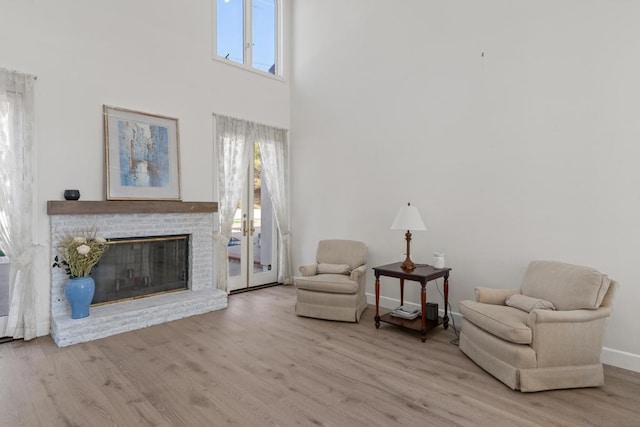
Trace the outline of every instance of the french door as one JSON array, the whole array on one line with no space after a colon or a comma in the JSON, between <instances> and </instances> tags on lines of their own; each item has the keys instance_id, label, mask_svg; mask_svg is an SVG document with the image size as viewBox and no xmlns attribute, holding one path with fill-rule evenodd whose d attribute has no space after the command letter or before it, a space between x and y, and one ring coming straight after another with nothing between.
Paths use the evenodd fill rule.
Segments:
<instances>
[{"instance_id":1,"label":"french door","mask_svg":"<svg viewBox=\"0 0 640 427\"><path fill-rule=\"evenodd\" d=\"M0 338L2 338L6 330L10 301L10 283L9 279L10 267L9 260L0 250Z\"/></svg>"},{"instance_id":2,"label":"french door","mask_svg":"<svg viewBox=\"0 0 640 427\"><path fill-rule=\"evenodd\" d=\"M278 263L277 256L277 232L276 223L270 197L263 175L258 142L253 144L253 154L248 167L247 179L244 185L243 195L235 213L231 237L227 247L229 266L229 291L233 291L276 282L278 274L277 269Z\"/></svg>"}]
</instances>

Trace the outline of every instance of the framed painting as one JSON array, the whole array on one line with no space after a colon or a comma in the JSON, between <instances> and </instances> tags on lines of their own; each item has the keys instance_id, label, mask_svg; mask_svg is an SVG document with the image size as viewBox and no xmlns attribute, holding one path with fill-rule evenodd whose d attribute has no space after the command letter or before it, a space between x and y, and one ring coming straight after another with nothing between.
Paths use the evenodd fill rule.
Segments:
<instances>
[{"instance_id":1,"label":"framed painting","mask_svg":"<svg viewBox=\"0 0 640 427\"><path fill-rule=\"evenodd\" d=\"M107 200L181 200L178 119L104 105L103 108L104 120L106 187Z\"/></svg>"}]
</instances>

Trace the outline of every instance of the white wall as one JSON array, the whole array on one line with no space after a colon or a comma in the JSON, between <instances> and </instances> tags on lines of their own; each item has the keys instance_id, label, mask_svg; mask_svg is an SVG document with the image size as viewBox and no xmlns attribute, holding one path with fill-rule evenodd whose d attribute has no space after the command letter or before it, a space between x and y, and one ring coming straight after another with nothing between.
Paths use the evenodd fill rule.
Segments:
<instances>
[{"instance_id":1,"label":"white wall","mask_svg":"<svg viewBox=\"0 0 640 427\"><path fill-rule=\"evenodd\" d=\"M289 87L288 83L239 69L212 59L212 8L215 1L131 0L97 0L85 1L63 0L0 0L0 66L38 75L35 86L38 157L38 242L48 246L49 220L46 211L46 200L62 200L63 189L79 188L82 200L105 200L102 108L105 104L179 118L182 188L182 199L186 201L215 201L213 183L214 173L212 113L225 114L279 127L289 127ZM38 335L48 334L50 278L47 259L42 261L44 271L38 285Z\"/></svg>"},{"instance_id":2,"label":"white wall","mask_svg":"<svg viewBox=\"0 0 640 427\"><path fill-rule=\"evenodd\" d=\"M640 93L640 2L619 0L557 1L466 0L450 1L420 0L307 0L293 5L293 68L291 114L294 266L313 261L317 239L348 238L363 240L370 248L370 266L399 261L404 250L403 233L388 229L399 207L409 201L420 209L429 231L413 233L412 260L429 264L433 251L443 251L452 270L450 295L455 312L459 300L472 298L475 285L517 288L530 259L550 259L596 267L622 283L605 338L604 362L640 371L639 272L637 268L640 208L640 121L637 116ZM386 297L397 298L396 283L387 280L382 289ZM428 288L428 298L442 303L433 287ZM373 293L373 274L368 272L368 292ZM419 302L417 288L409 298Z\"/></svg>"}]
</instances>

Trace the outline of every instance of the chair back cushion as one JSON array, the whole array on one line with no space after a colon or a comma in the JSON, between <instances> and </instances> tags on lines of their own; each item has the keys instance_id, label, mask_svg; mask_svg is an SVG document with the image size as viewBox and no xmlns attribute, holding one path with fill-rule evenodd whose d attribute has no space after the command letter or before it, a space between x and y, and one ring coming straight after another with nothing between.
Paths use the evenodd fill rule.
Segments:
<instances>
[{"instance_id":1,"label":"chair back cushion","mask_svg":"<svg viewBox=\"0 0 640 427\"><path fill-rule=\"evenodd\" d=\"M523 280L521 291L523 295L546 300L552 302L558 310L593 309L599 308L610 285L611 281L607 276L591 268L552 261L531 261Z\"/></svg>"},{"instance_id":2,"label":"chair back cushion","mask_svg":"<svg viewBox=\"0 0 640 427\"><path fill-rule=\"evenodd\" d=\"M347 240L323 240L318 243L316 258L317 264L348 264L352 270L361 265L366 264L367 260L367 248L365 244L359 241Z\"/></svg>"}]
</instances>

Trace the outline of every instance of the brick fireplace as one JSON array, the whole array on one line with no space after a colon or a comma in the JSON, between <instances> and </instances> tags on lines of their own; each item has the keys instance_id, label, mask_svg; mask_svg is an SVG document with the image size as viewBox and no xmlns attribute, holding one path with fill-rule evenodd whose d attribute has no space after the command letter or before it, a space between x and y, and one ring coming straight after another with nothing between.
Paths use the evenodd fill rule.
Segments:
<instances>
[{"instance_id":1,"label":"brick fireplace","mask_svg":"<svg viewBox=\"0 0 640 427\"><path fill-rule=\"evenodd\" d=\"M63 270L53 268L51 275L51 335L59 347L93 340L190 316L227 308L227 294L215 288L213 281L213 238L215 203L157 202L109 201L105 202L49 201L48 206L51 235L51 259L57 255L56 248L61 238L75 230L96 228L100 235L108 239L134 238L152 236L189 235L189 281L187 290L91 307L89 317L81 319L71 319L69 306L64 296L64 284L67 278Z\"/></svg>"}]
</instances>

